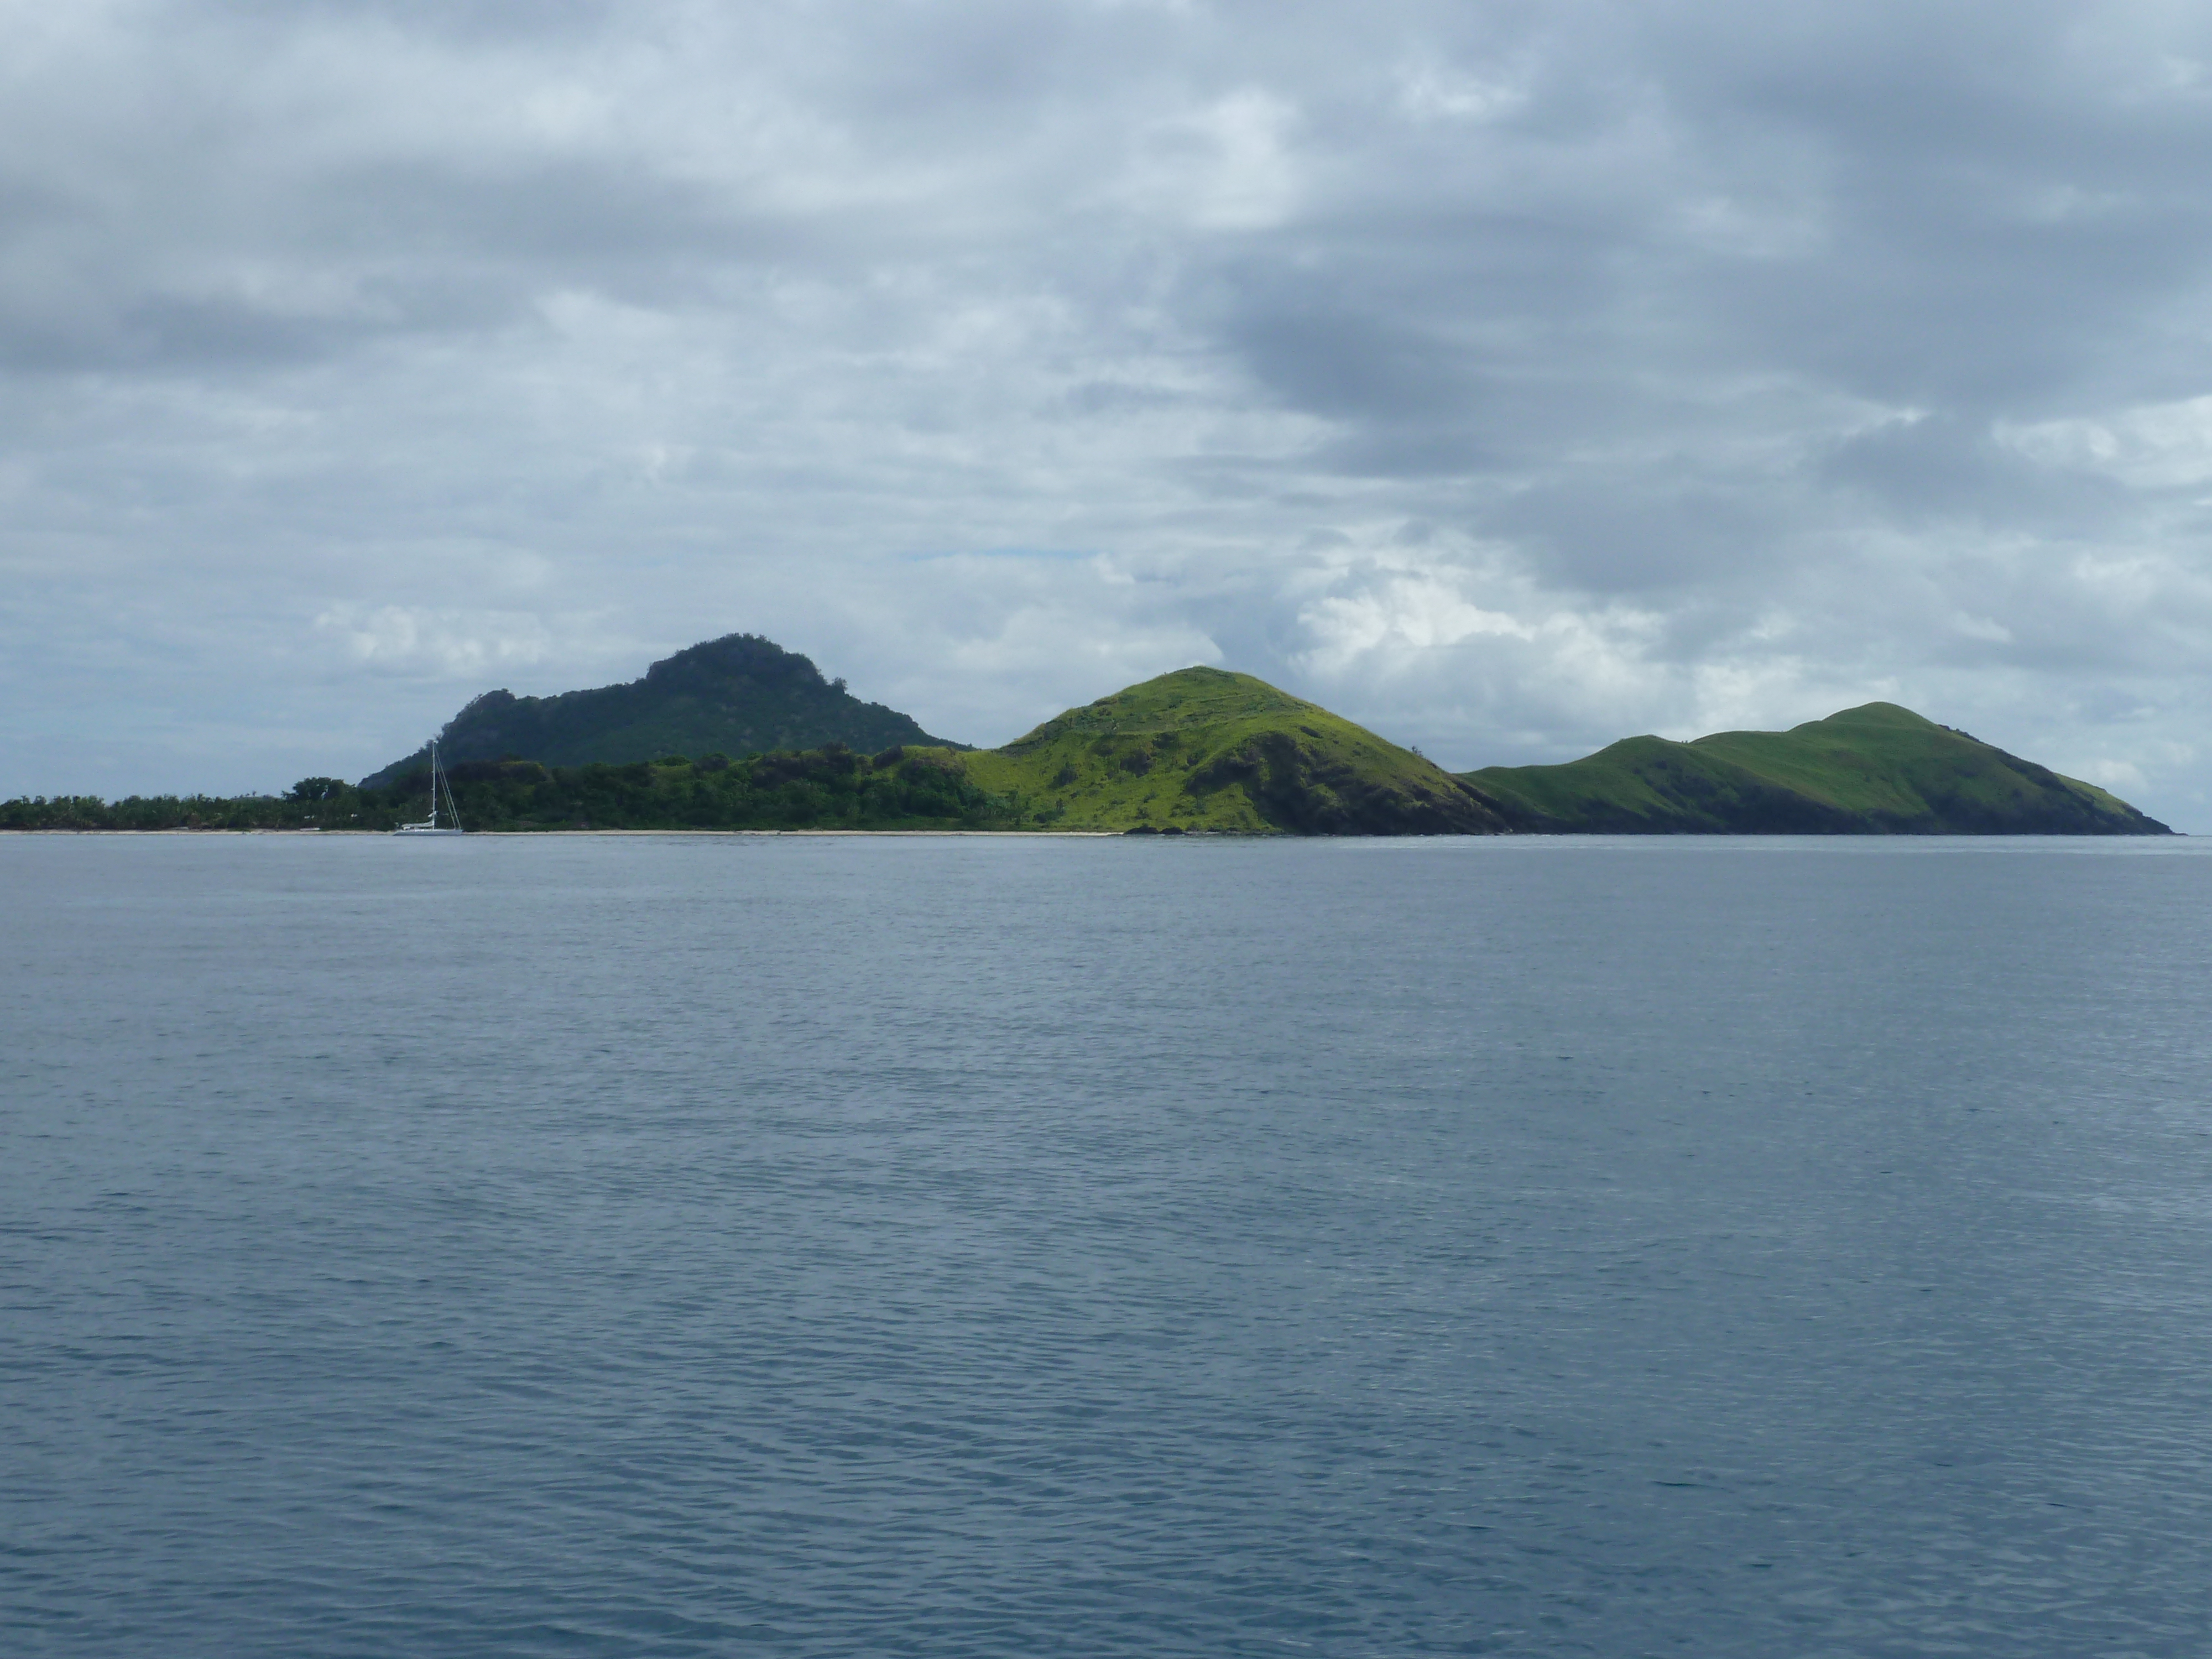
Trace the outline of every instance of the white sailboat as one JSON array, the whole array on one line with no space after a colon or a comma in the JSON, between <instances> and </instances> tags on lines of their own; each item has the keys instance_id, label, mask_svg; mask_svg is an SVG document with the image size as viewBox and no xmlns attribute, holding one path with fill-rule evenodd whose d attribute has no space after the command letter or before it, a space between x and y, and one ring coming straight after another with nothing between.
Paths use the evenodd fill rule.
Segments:
<instances>
[{"instance_id":1,"label":"white sailboat","mask_svg":"<svg viewBox=\"0 0 2212 1659\"><path fill-rule=\"evenodd\" d=\"M434 738L429 744L431 775L430 817L425 822L400 824L392 832L398 835L458 836L464 833L458 812L439 759L436 742ZM441 825L439 821L440 801L442 797L451 825Z\"/></svg>"}]
</instances>

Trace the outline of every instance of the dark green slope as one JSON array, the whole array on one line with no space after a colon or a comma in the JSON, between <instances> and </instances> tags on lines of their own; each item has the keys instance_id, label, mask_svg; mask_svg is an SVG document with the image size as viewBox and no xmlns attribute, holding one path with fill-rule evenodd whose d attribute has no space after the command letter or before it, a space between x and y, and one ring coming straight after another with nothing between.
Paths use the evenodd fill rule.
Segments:
<instances>
[{"instance_id":1,"label":"dark green slope","mask_svg":"<svg viewBox=\"0 0 2212 1659\"><path fill-rule=\"evenodd\" d=\"M454 757L449 768L464 823L472 828L962 829L1373 835L1503 833L1510 825L1477 792L1421 757L1249 676L1194 667L1161 677L1066 712L1002 749L975 752L926 742L889 744L872 755L843 744L750 757L580 766ZM427 811L428 767L417 757L387 789L364 784L353 798L322 809L330 821L379 824Z\"/></svg>"},{"instance_id":2,"label":"dark green slope","mask_svg":"<svg viewBox=\"0 0 2212 1659\"><path fill-rule=\"evenodd\" d=\"M440 733L441 754L449 764L514 757L550 765L622 764L673 755L732 757L840 744L867 751L907 744L960 748L926 733L908 715L850 696L842 681L826 681L811 659L755 635L738 634L696 645L651 665L643 678L630 683L544 697L518 697L503 690L486 693L468 704ZM362 788L383 788L427 763L427 746L362 781Z\"/></svg>"},{"instance_id":3,"label":"dark green slope","mask_svg":"<svg viewBox=\"0 0 2212 1659\"><path fill-rule=\"evenodd\" d=\"M463 827L472 832L568 830L970 830L1008 827L1004 806L938 757L951 751L886 750L870 758L840 747L799 753L775 752L732 761L719 757L550 768L532 761L467 761L454 765L448 776ZM129 799L110 804L91 797L0 801L0 830L295 830L381 831L424 818L429 811L428 767L419 766L387 787L356 787L328 776L304 779L283 797Z\"/></svg>"},{"instance_id":4,"label":"dark green slope","mask_svg":"<svg viewBox=\"0 0 2212 1659\"><path fill-rule=\"evenodd\" d=\"M1483 769L1463 776L1521 828L1565 833L1779 833L2151 835L2172 831L2104 790L2051 771L1891 703L1874 702L1780 732L1731 732L1679 743L1649 736L1625 739L1583 759L1561 765Z\"/></svg>"},{"instance_id":5,"label":"dark green slope","mask_svg":"<svg viewBox=\"0 0 2212 1659\"><path fill-rule=\"evenodd\" d=\"M1487 769L1456 777L1338 716L1248 676L1197 667L1164 676L1063 714L1000 750L976 752L927 741L887 744L871 755L844 738L726 759L731 751L828 718L860 737L917 731L907 717L848 697L805 659L758 640L736 636L678 653L635 684L549 699L481 698L448 726L445 739L463 823L471 829L1027 829L1325 835L1480 834L1519 830L1635 833L2171 834L2123 800L1887 703L1873 703L1782 732L1727 732L1686 743L1636 737L1566 765ZM304 779L287 797L23 799L0 803L0 829L385 829L428 812L428 769L418 755L356 787L328 777ZM647 750L652 761L561 763L569 744ZM537 745L557 758L501 759Z\"/></svg>"}]
</instances>

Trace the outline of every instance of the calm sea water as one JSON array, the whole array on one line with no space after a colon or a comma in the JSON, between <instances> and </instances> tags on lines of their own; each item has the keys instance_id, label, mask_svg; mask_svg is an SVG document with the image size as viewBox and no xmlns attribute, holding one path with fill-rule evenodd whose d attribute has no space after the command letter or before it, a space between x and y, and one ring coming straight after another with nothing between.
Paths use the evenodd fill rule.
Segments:
<instances>
[{"instance_id":1,"label":"calm sea water","mask_svg":"<svg viewBox=\"0 0 2212 1659\"><path fill-rule=\"evenodd\" d=\"M2212 1633L2212 849L2197 842L1570 840L1288 843L946 839L40 837L0 845L0 1651L65 1656L885 1655L2203 1655Z\"/></svg>"}]
</instances>

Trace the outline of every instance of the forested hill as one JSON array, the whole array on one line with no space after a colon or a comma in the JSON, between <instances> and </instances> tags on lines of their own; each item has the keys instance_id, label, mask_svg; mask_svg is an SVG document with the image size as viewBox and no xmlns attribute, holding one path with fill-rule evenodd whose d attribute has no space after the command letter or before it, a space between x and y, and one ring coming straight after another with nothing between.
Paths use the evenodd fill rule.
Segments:
<instances>
[{"instance_id":1,"label":"forested hill","mask_svg":"<svg viewBox=\"0 0 2212 1659\"><path fill-rule=\"evenodd\" d=\"M441 756L449 764L513 757L552 766L635 763L671 755L743 757L776 750L802 750L839 745L866 752L904 744L963 748L927 734L907 714L851 696L842 680L826 680L811 659L757 635L735 634L694 646L653 665L638 681L544 697L517 697L506 690L487 692L465 707L439 734ZM362 781L364 789L384 788L426 763L427 746Z\"/></svg>"},{"instance_id":2,"label":"forested hill","mask_svg":"<svg viewBox=\"0 0 2212 1659\"><path fill-rule=\"evenodd\" d=\"M1479 795L1420 756L1251 677L1197 666L1160 677L1066 712L1002 749L978 753L930 744L892 744L869 755L840 744L730 758L726 751L690 757L671 751L628 763L546 764L535 759L454 758L448 771L462 825L471 830L1073 830L1149 834L1434 835L1500 833L1510 826ZM391 783L350 786L329 777L302 779L285 798L27 800L0 803L0 829L216 829L386 830L429 813L428 768L418 759Z\"/></svg>"},{"instance_id":3,"label":"forested hill","mask_svg":"<svg viewBox=\"0 0 2212 1659\"><path fill-rule=\"evenodd\" d=\"M1194 666L1067 710L1000 750L969 751L922 738L866 751L856 738L919 730L905 715L851 698L803 657L738 635L678 653L635 684L548 699L479 698L447 727L444 741L462 824L470 830L1047 830L1160 834L1404 835L1536 833L2161 835L2172 832L2116 797L1888 703L1872 703L1781 732L1734 732L1680 743L1648 736L1626 739L1568 765L1489 769L1457 776L1340 717L1249 676ZM0 803L0 830L216 829L386 830L428 815L428 769L419 754L355 787L330 777L304 778L284 798L27 799Z\"/></svg>"},{"instance_id":4,"label":"forested hill","mask_svg":"<svg viewBox=\"0 0 2212 1659\"><path fill-rule=\"evenodd\" d=\"M1608 833L2163 835L2170 829L2094 785L2066 777L1893 703L1873 702L1782 732L1725 732L1683 743L1648 736L1624 739L1581 760L1558 765L1485 769L1461 775L1523 830Z\"/></svg>"}]
</instances>

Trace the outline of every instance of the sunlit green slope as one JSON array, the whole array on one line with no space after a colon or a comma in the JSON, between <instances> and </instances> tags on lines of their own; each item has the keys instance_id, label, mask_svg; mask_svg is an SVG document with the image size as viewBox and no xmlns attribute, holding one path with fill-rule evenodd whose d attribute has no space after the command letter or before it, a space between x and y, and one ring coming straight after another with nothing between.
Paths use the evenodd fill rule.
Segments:
<instances>
[{"instance_id":1,"label":"sunlit green slope","mask_svg":"<svg viewBox=\"0 0 2212 1659\"><path fill-rule=\"evenodd\" d=\"M1265 831L1315 834L1497 833L1508 825L1472 790L1416 753L1397 747L1344 719L1246 675L1195 666L1160 677L1063 714L1002 749L952 757L981 788L1007 802L1016 824L1060 829Z\"/></svg>"},{"instance_id":2,"label":"sunlit green slope","mask_svg":"<svg viewBox=\"0 0 2212 1659\"><path fill-rule=\"evenodd\" d=\"M1522 828L1553 830L1627 833L2166 834L2167 829L2102 789L2059 775L1891 703L1874 702L1780 732L1731 732L1680 744L1650 736L1624 739L1579 761L1560 765L1484 769L1464 776Z\"/></svg>"}]
</instances>

